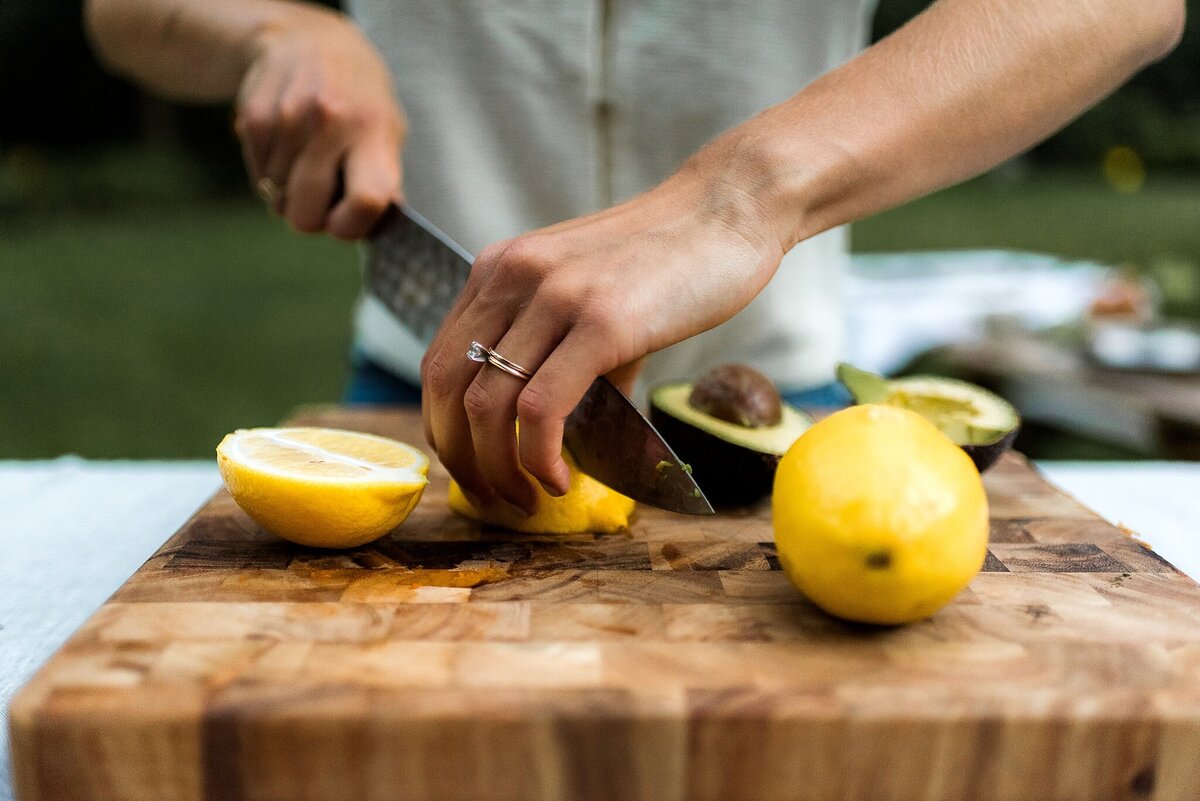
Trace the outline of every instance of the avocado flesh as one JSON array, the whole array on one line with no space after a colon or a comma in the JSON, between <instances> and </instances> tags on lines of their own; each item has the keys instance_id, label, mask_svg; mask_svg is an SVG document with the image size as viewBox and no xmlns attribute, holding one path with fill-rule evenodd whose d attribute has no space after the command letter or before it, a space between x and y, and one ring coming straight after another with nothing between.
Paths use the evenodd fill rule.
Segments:
<instances>
[{"instance_id":1,"label":"avocado flesh","mask_svg":"<svg viewBox=\"0 0 1200 801\"><path fill-rule=\"evenodd\" d=\"M890 380L843 363L838 368L838 378L850 391L856 403L881 403L911 410L926 418L967 453L981 472L995 463L1004 452L1010 448L1020 427L1020 417L1015 408L998 396L969 382L936 376L914 376Z\"/></svg>"},{"instance_id":2,"label":"avocado flesh","mask_svg":"<svg viewBox=\"0 0 1200 801\"><path fill-rule=\"evenodd\" d=\"M888 396L885 403L914 411L937 425L939 429L959 445L986 445L1000 440L1019 425L1019 415L1007 402L979 387L952 379L924 376L890 380Z\"/></svg>"},{"instance_id":3,"label":"avocado flesh","mask_svg":"<svg viewBox=\"0 0 1200 801\"><path fill-rule=\"evenodd\" d=\"M784 403L779 424L755 428L744 427L718 419L691 406L687 401L693 385L684 383L658 387L651 394L650 420L681 460L693 467L691 473L711 503L721 506L739 506L754 503L770 492L779 459L811 424L811 419Z\"/></svg>"},{"instance_id":4,"label":"avocado flesh","mask_svg":"<svg viewBox=\"0 0 1200 801\"><path fill-rule=\"evenodd\" d=\"M672 416L722 440L757 452L782 455L791 445L811 424L811 420L805 415L787 404L782 405L780 422L774 425L752 428L721 420L695 408L687 401L693 385L685 383L668 385L657 388L652 395L652 406L659 408Z\"/></svg>"}]
</instances>

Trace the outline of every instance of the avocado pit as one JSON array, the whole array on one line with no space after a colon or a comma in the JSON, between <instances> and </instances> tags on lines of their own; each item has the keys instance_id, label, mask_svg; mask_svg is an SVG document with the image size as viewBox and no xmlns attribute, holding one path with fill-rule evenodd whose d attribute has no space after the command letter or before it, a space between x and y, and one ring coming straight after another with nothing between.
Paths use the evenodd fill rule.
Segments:
<instances>
[{"instance_id":1,"label":"avocado pit","mask_svg":"<svg viewBox=\"0 0 1200 801\"><path fill-rule=\"evenodd\" d=\"M778 390L770 379L747 365L723 364L709 370L694 383L661 384L652 391L650 419L681 460L691 465L693 476L711 503L728 506L753 503L769 493L779 459L812 422L808 417L783 401Z\"/></svg>"},{"instance_id":2,"label":"avocado pit","mask_svg":"<svg viewBox=\"0 0 1200 801\"><path fill-rule=\"evenodd\" d=\"M782 399L773 382L760 372L746 365L736 364L723 364L711 369L696 381L688 398L688 402L693 408L726 422L749 428L778 425L782 417Z\"/></svg>"}]
</instances>

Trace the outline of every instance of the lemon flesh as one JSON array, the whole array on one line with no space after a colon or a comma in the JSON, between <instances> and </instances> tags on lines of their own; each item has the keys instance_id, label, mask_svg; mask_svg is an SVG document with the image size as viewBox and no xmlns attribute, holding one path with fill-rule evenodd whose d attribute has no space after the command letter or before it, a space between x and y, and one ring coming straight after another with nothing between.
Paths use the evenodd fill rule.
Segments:
<instances>
[{"instance_id":1,"label":"lemon flesh","mask_svg":"<svg viewBox=\"0 0 1200 801\"><path fill-rule=\"evenodd\" d=\"M218 465L225 485L236 503L265 530L298 544L330 548L350 548L374 540L401 524L415 508L427 483L428 459L419 449L390 439L357 432L317 428L260 428L237 431L226 436L217 448Z\"/></svg>"},{"instance_id":2,"label":"lemon flesh","mask_svg":"<svg viewBox=\"0 0 1200 801\"><path fill-rule=\"evenodd\" d=\"M862 405L843 410L816 424L798 439L780 462L773 488L773 522L780 563L795 586L826 612L849 620L882 624L906 623L932 615L962 590L983 566L988 534L988 506L982 481L969 456L933 425L914 411L883 405Z\"/></svg>"},{"instance_id":3,"label":"lemon flesh","mask_svg":"<svg viewBox=\"0 0 1200 801\"><path fill-rule=\"evenodd\" d=\"M535 487L538 495L536 513L527 518L501 501L483 509L476 507L466 498L458 484L451 480L449 492L449 506L455 512L469 519L526 533L539 534L561 534L583 532L612 533L626 528L636 503L631 499L618 493L580 471L571 457L565 451L563 456L571 470L569 490L562 498L548 495L535 481Z\"/></svg>"}]
</instances>

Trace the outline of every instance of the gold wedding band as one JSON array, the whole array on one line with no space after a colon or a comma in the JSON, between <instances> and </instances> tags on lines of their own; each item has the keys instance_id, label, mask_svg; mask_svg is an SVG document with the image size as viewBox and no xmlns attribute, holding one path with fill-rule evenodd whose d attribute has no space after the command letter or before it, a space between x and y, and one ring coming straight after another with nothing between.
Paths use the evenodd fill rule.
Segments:
<instances>
[{"instance_id":1,"label":"gold wedding band","mask_svg":"<svg viewBox=\"0 0 1200 801\"><path fill-rule=\"evenodd\" d=\"M533 377L533 373L499 354L494 350L474 340L466 354L467 358L477 362L490 364L517 378L527 381Z\"/></svg>"},{"instance_id":2,"label":"gold wedding band","mask_svg":"<svg viewBox=\"0 0 1200 801\"><path fill-rule=\"evenodd\" d=\"M255 185L257 193L262 200L273 207L278 207L282 202L284 198L284 190L274 181L268 177L263 177L258 180Z\"/></svg>"}]
</instances>

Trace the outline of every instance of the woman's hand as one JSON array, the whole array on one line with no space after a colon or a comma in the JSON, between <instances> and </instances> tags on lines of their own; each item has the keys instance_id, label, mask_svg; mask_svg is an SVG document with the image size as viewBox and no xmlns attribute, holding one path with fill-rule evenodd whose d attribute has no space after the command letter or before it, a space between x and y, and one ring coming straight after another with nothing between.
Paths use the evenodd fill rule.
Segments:
<instances>
[{"instance_id":1,"label":"woman's hand","mask_svg":"<svg viewBox=\"0 0 1200 801\"><path fill-rule=\"evenodd\" d=\"M389 74L379 54L354 25L338 14L306 8L280 25L267 28L260 34L238 92L236 126L251 181L270 188L275 208L299 232L326 231L339 239L358 239L367 233L392 200L399 199L401 180L399 154L405 131L404 116L394 97Z\"/></svg>"},{"instance_id":2,"label":"woman's hand","mask_svg":"<svg viewBox=\"0 0 1200 801\"><path fill-rule=\"evenodd\" d=\"M770 279L784 252L750 194L733 181L718 178L698 158L658 188L608 210L542 229L490 246L478 255L465 289L428 350L422 364L423 408L426 435L442 462L464 489L485 505L499 498L532 513L537 498L530 476L556 496L566 492L570 475L561 454L564 421L596 377L616 372L618 380L631 378L632 365L645 355L722 323L744 307ZM469 361L465 353L475 339L534 373L528 383L492 366ZM513 428L520 421L519 445Z\"/></svg>"}]
</instances>

